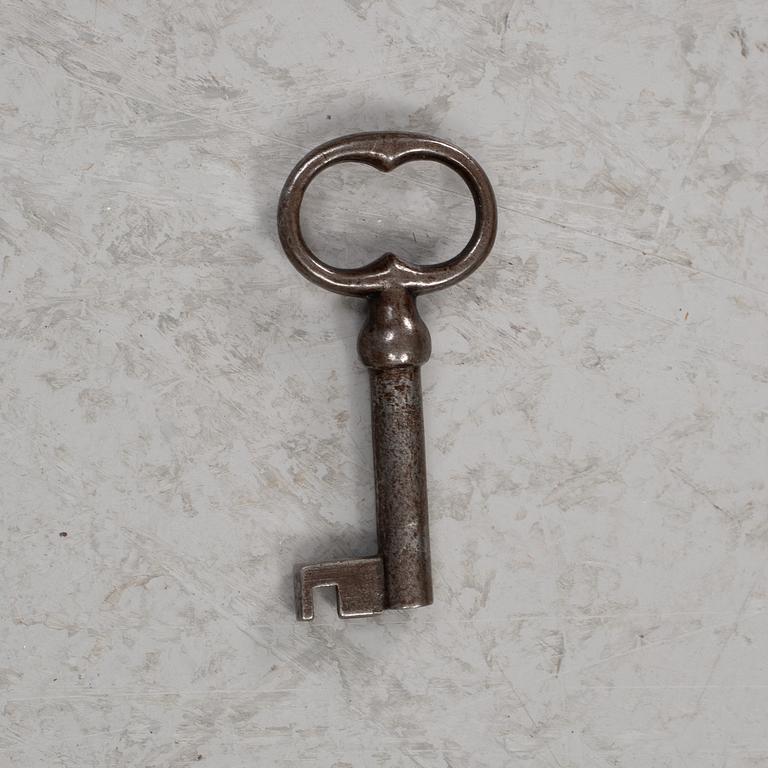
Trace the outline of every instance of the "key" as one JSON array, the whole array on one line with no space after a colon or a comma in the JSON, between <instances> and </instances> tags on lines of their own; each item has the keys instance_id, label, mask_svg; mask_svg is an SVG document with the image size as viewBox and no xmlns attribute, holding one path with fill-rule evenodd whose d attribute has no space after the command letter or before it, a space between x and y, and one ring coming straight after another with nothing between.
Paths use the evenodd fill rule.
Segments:
<instances>
[{"instance_id":1,"label":"key","mask_svg":"<svg viewBox=\"0 0 768 768\"><path fill-rule=\"evenodd\" d=\"M296 165L284 185L278 207L278 231L284 251L295 268L307 279L330 291L368 299L368 317L358 339L358 352L363 363L370 369L370 385L378 552L374 556L305 565L295 568L296 614L301 621L314 619L313 589L325 586L336 588L338 614L342 618L369 616L385 610L429 606L433 601L429 539L425 449L420 368L430 357L431 344L429 332L417 310L417 295L454 285L479 267L492 248L496 233L497 212L493 191L488 178L478 163L458 147L430 136L409 133L379 132L347 135L313 149ZM476 223L467 245L458 255L440 264L414 265L389 252L361 268L338 269L320 260L307 246L300 227L300 207L308 185L322 170L340 162L361 162L386 173L413 160L433 160L454 169L466 183L474 200Z\"/></svg>"}]
</instances>

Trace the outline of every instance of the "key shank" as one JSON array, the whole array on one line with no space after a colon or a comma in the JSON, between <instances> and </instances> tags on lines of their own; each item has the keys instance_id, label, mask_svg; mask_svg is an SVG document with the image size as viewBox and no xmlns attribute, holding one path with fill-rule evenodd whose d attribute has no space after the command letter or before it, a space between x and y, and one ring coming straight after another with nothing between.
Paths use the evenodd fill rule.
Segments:
<instances>
[{"instance_id":1,"label":"key shank","mask_svg":"<svg viewBox=\"0 0 768 768\"><path fill-rule=\"evenodd\" d=\"M419 366L429 358L430 350L429 332L418 314L414 297L408 291L385 292L369 299L369 318L360 335L358 347L362 361L370 368L371 403L378 546L383 565L385 604L387 608L406 608L432 604L432 591L422 399Z\"/></svg>"}]
</instances>

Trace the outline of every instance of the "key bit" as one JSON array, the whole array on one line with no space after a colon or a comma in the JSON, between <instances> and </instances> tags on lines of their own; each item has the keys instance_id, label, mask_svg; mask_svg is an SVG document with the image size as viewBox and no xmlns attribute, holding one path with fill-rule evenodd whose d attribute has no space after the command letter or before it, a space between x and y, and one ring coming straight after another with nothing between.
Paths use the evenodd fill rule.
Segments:
<instances>
[{"instance_id":1,"label":"key bit","mask_svg":"<svg viewBox=\"0 0 768 768\"><path fill-rule=\"evenodd\" d=\"M384 608L384 576L383 563L381 557L371 557L300 566L297 570L295 581L298 618L305 620L313 620L314 610L312 594L315 587L331 586L336 588L338 615L343 618L366 616L381 612Z\"/></svg>"},{"instance_id":2,"label":"key bit","mask_svg":"<svg viewBox=\"0 0 768 768\"><path fill-rule=\"evenodd\" d=\"M376 556L299 566L295 575L297 616L303 621L314 618L313 591L318 586L336 587L338 615L343 618L373 615L383 610L426 606L433 602L429 541L425 454L420 368L430 357L431 345L429 332L419 314L416 302L417 295L453 285L474 271L490 252L496 235L496 204L490 183L481 166L461 149L433 137L409 133L380 132L355 134L339 138L313 149L295 167L285 183L278 206L278 230L283 248L291 262L304 277L330 291L368 299L368 317L357 342L360 359L370 370L370 381L378 551ZM337 269L320 260L307 246L300 228L300 207L306 189L317 173L339 162L361 162L386 172L413 160L432 160L450 167L462 177L472 194L476 215L475 227L465 248L456 256L442 263L417 266L388 253L361 268Z\"/></svg>"}]
</instances>

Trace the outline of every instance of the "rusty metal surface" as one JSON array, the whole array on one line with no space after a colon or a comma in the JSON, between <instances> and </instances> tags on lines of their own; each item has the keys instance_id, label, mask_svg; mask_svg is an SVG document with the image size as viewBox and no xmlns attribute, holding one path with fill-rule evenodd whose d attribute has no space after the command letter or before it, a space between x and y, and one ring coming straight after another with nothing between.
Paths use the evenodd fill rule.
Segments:
<instances>
[{"instance_id":1,"label":"rusty metal surface","mask_svg":"<svg viewBox=\"0 0 768 768\"><path fill-rule=\"evenodd\" d=\"M432 598L425 455L420 372L417 366L408 365L370 371L376 497L377 533L380 555L383 562L386 603L387 608L407 608L432 604Z\"/></svg>"},{"instance_id":2,"label":"rusty metal surface","mask_svg":"<svg viewBox=\"0 0 768 768\"><path fill-rule=\"evenodd\" d=\"M418 607L433 603L420 368L430 358L430 334L418 313L416 295L452 285L475 271L491 250L496 234L496 204L489 180L479 165L468 154L447 142L424 135L405 133L363 133L338 138L311 151L294 167L283 188L278 207L278 228L282 246L294 266L309 280L333 292L368 298L368 317L358 339L358 354L370 371L378 550L374 557L306 565L297 568L295 582L298 619L310 620L315 616L312 595L315 586L336 587L338 612L342 618L371 615L386 609ZM340 162L361 162L386 172L412 160L433 160L453 168L465 181L473 197L476 214L475 227L465 248L456 256L438 264L413 265L390 253L356 269L339 269L321 261L307 246L300 228L300 205L309 183L321 170Z\"/></svg>"}]
</instances>

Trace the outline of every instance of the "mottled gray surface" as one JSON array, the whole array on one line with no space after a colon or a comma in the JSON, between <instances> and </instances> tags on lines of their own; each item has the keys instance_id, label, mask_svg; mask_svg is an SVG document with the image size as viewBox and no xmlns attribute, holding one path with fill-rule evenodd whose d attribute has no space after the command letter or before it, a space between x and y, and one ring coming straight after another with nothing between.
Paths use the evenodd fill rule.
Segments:
<instances>
[{"instance_id":1,"label":"mottled gray surface","mask_svg":"<svg viewBox=\"0 0 768 768\"><path fill-rule=\"evenodd\" d=\"M476 3L391 0L133 2L4 0L0 14L0 196L0 455L3 534L0 555L0 765L27 768L210 766L638 768L752 768L768 765L768 490L768 15L764 0L528 0ZM497 189L501 220L497 249L481 271L455 288L422 300L435 351L424 372L436 605L342 624L326 599L312 625L294 622L290 578L294 562L370 552L374 539L366 373L353 353L361 306L308 285L291 267L277 246L273 214L281 182L303 151L342 132L387 128L433 132L465 147L483 163ZM408 167L388 177L357 167L329 173L306 202L312 243L336 263L357 263L388 248L418 259L438 258L461 245L471 226L471 205L449 171Z\"/></svg>"}]
</instances>

